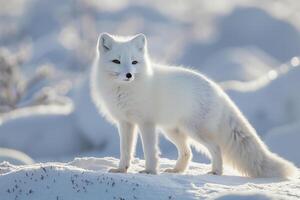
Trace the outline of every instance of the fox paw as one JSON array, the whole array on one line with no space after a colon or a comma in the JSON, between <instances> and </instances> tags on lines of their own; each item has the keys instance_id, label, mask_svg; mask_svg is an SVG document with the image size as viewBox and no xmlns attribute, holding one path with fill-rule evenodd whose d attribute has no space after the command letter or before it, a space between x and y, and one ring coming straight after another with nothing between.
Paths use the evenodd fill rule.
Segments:
<instances>
[{"instance_id":1,"label":"fox paw","mask_svg":"<svg viewBox=\"0 0 300 200\"><path fill-rule=\"evenodd\" d=\"M139 173L146 174L157 174L157 171L155 170L145 170L147 169L139 171Z\"/></svg>"},{"instance_id":2,"label":"fox paw","mask_svg":"<svg viewBox=\"0 0 300 200\"><path fill-rule=\"evenodd\" d=\"M121 168L111 168L111 170L110 168L108 172L113 173L127 173L127 169L123 168L125 169Z\"/></svg>"},{"instance_id":3,"label":"fox paw","mask_svg":"<svg viewBox=\"0 0 300 200\"><path fill-rule=\"evenodd\" d=\"M222 175L222 173L218 171L211 171L206 174L215 175Z\"/></svg>"},{"instance_id":4,"label":"fox paw","mask_svg":"<svg viewBox=\"0 0 300 200\"><path fill-rule=\"evenodd\" d=\"M164 170L164 172L171 173L181 173L185 170L181 170L174 168L168 168Z\"/></svg>"}]
</instances>

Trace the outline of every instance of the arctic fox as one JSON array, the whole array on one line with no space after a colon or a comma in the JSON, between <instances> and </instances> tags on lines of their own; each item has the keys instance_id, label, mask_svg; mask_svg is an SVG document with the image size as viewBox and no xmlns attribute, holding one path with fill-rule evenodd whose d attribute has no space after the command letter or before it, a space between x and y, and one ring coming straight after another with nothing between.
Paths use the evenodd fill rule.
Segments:
<instances>
[{"instance_id":1,"label":"arctic fox","mask_svg":"<svg viewBox=\"0 0 300 200\"><path fill-rule=\"evenodd\" d=\"M142 33L132 37L120 37L102 33L98 39L97 54L91 74L91 83L93 100L102 113L113 123L118 127L120 139L120 162L118 168L111 169L110 172L127 172L134 152L137 131L138 129L142 140L145 162L145 170L140 172L154 174L158 173L158 139L156 130L160 129L163 133L178 149L178 159L174 168L165 171L179 173L186 170L192 157L190 145L192 141L207 149L212 162L211 174L221 175L223 170L223 162L229 164L243 175L253 177L275 177L286 178L292 176L296 170L294 165L273 153L271 153L259 137L254 129L232 101L218 85L200 73L183 67L165 66L151 62L147 52L147 39Z\"/></svg>"}]
</instances>

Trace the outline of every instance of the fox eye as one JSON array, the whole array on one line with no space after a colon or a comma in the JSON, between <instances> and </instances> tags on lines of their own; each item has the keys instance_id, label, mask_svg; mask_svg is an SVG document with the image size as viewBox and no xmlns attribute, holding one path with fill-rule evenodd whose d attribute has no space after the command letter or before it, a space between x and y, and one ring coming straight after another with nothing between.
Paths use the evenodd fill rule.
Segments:
<instances>
[{"instance_id":1,"label":"fox eye","mask_svg":"<svg viewBox=\"0 0 300 200\"><path fill-rule=\"evenodd\" d=\"M138 61L132 61L133 66L134 65L138 63Z\"/></svg>"},{"instance_id":2,"label":"fox eye","mask_svg":"<svg viewBox=\"0 0 300 200\"><path fill-rule=\"evenodd\" d=\"M120 64L120 61L116 59L112 60L112 62L116 64Z\"/></svg>"}]
</instances>

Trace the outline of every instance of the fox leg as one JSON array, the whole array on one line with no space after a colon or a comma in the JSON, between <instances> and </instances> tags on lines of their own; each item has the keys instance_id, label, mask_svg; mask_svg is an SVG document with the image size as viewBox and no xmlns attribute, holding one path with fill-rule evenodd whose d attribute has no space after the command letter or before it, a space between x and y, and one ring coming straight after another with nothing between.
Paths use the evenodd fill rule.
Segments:
<instances>
[{"instance_id":1,"label":"fox leg","mask_svg":"<svg viewBox=\"0 0 300 200\"><path fill-rule=\"evenodd\" d=\"M130 165L132 157L133 157L134 148L136 143L136 128L133 124L126 122L121 122L118 124L118 128L120 139L120 158L119 167L110 169L109 172L120 173L126 173Z\"/></svg>"},{"instance_id":2,"label":"fox leg","mask_svg":"<svg viewBox=\"0 0 300 200\"><path fill-rule=\"evenodd\" d=\"M198 142L204 146L208 151L210 155L212 166L212 168L209 174L220 175L222 175L223 171L223 164L222 155L220 147L214 140L211 133L205 129L195 126L195 124L186 124L184 131L185 131L197 142Z\"/></svg>"},{"instance_id":3,"label":"fox leg","mask_svg":"<svg viewBox=\"0 0 300 200\"><path fill-rule=\"evenodd\" d=\"M223 171L223 164L221 152L220 147L216 144L214 144L211 140L210 142L206 141L205 142L201 142L208 150L211 156L212 168L210 172L207 173L209 174L218 175L222 175Z\"/></svg>"},{"instance_id":4,"label":"fox leg","mask_svg":"<svg viewBox=\"0 0 300 200\"><path fill-rule=\"evenodd\" d=\"M157 134L155 129L155 125L151 123L145 123L140 125L139 124L140 133L142 141L144 153L145 163L145 170L140 171L140 173L155 174L157 174L158 168L158 159Z\"/></svg>"},{"instance_id":5,"label":"fox leg","mask_svg":"<svg viewBox=\"0 0 300 200\"><path fill-rule=\"evenodd\" d=\"M189 163L190 162L192 158L192 154L190 146L188 142L188 138L187 135L183 134L178 128L174 129L164 130L166 134L166 136L176 147L178 151L178 158L174 168L166 169L165 172L176 173L181 173L185 171L188 167Z\"/></svg>"}]
</instances>

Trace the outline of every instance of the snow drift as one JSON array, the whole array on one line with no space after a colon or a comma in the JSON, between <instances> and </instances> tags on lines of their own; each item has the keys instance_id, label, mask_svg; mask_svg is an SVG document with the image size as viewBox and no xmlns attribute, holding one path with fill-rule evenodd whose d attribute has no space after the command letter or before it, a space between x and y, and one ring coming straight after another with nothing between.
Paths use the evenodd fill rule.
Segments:
<instances>
[{"instance_id":1,"label":"snow drift","mask_svg":"<svg viewBox=\"0 0 300 200\"><path fill-rule=\"evenodd\" d=\"M224 195L228 195L227 191L236 192L248 192L263 193L267 196L279 196L283 198L295 199L300 197L299 191L300 187L300 177L294 180L281 182L277 179L253 179L242 177L234 176L231 171L225 170L225 176L217 176L205 174L210 170L208 165L192 163L190 169L186 174L176 174L162 173L159 175L149 175L136 173L141 170L144 164L144 160L135 159L133 165L128 174L121 174L107 173L107 170L112 167L116 167L118 163L118 159L108 158L78 158L71 162L67 163L42 163L30 165L16 166L5 162L0 164L0 195L2 200L19 199L41 200L56 199L60 200L65 199L79 200L84 199L129 200L135 200L139 199L148 200L182 200L216 198ZM174 165L176 161L172 161L165 159L161 159L161 169L168 168Z\"/></svg>"}]
</instances>

